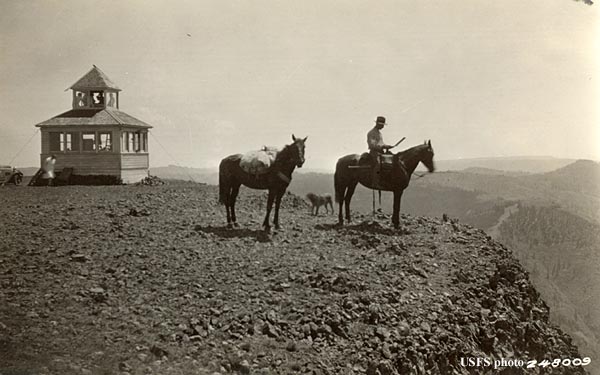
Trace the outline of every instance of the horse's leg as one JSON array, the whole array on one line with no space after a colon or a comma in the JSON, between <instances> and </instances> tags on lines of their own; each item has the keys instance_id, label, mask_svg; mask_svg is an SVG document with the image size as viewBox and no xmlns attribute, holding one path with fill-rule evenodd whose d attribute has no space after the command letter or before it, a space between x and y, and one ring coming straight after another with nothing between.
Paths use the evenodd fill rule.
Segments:
<instances>
[{"instance_id":1,"label":"horse's leg","mask_svg":"<svg viewBox=\"0 0 600 375\"><path fill-rule=\"evenodd\" d=\"M238 193L239 195L240 184L235 184L237 185L232 186L230 196L231 217L232 222L234 227L239 227L239 224L237 223L235 211L235 204L237 199Z\"/></svg>"},{"instance_id":2,"label":"horse's leg","mask_svg":"<svg viewBox=\"0 0 600 375\"><path fill-rule=\"evenodd\" d=\"M347 222L351 222L350 207L350 202L351 200L358 182L352 182L348 187L345 197L344 202L345 200L345 210L346 218Z\"/></svg>"},{"instance_id":3,"label":"horse's leg","mask_svg":"<svg viewBox=\"0 0 600 375\"><path fill-rule=\"evenodd\" d=\"M268 231L270 230L270 224L269 222L270 214L272 207L275 195L274 191L271 189L269 189L268 196L266 211L265 220L264 218L263 226L267 232Z\"/></svg>"},{"instance_id":4,"label":"horse's leg","mask_svg":"<svg viewBox=\"0 0 600 375\"><path fill-rule=\"evenodd\" d=\"M394 192L394 198L393 209L392 222L394 226L395 229L399 228L400 224L399 215L400 217L401 197L402 199L403 190L399 190Z\"/></svg>"},{"instance_id":5,"label":"horse's leg","mask_svg":"<svg viewBox=\"0 0 600 375\"><path fill-rule=\"evenodd\" d=\"M280 229L279 218L279 211L281 202L284 192L284 191L277 193L275 199L275 204L274 223L276 230Z\"/></svg>"},{"instance_id":6,"label":"horse's leg","mask_svg":"<svg viewBox=\"0 0 600 375\"><path fill-rule=\"evenodd\" d=\"M339 195L337 195L338 203L339 207L338 214L338 222L339 226L344 224L343 215L343 207L345 200L345 195L346 187L343 187L343 190L339 189L341 190Z\"/></svg>"},{"instance_id":7,"label":"horse's leg","mask_svg":"<svg viewBox=\"0 0 600 375\"><path fill-rule=\"evenodd\" d=\"M316 211L315 216L318 216L318 212L319 212L320 205L317 205L316 207Z\"/></svg>"},{"instance_id":8,"label":"horse's leg","mask_svg":"<svg viewBox=\"0 0 600 375\"><path fill-rule=\"evenodd\" d=\"M227 227L230 228L232 227L231 216L230 204L231 200L231 188L227 186L223 203L224 203L226 211L227 223Z\"/></svg>"}]
</instances>

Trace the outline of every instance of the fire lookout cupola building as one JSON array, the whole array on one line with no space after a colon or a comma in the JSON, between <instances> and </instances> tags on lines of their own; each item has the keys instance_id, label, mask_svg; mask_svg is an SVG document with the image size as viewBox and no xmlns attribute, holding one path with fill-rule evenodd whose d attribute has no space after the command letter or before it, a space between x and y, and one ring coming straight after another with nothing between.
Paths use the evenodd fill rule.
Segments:
<instances>
[{"instance_id":1,"label":"fire lookout cupola building","mask_svg":"<svg viewBox=\"0 0 600 375\"><path fill-rule=\"evenodd\" d=\"M119 177L125 184L139 181L148 175L149 164L148 133L152 126L127 114L119 109L119 95L121 91L95 64L90 71L69 88L72 92L72 109L36 125L41 131L41 161L53 153L56 157L56 170L59 171L64 168L73 168L72 173L79 175L109 175Z\"/></svg>"}]
</instances>

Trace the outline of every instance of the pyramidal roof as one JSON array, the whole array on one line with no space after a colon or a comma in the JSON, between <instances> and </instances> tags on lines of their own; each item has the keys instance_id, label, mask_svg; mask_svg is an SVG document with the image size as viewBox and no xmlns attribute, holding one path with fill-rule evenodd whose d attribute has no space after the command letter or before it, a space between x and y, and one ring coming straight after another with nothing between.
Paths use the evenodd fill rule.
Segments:
<instances>
[{"instance_id":1,"label":"pyramidal roof","mask_svg":"<svg viewBox=\"0 0 600 375\"><path fill-rule=\"evenodd\" d=\"M106 89L108 88L120 91L120 88L109 79L104 72L103 72L97 67L93 64L93 68L68 89Z\"/></svg>"},{"instance_id":2,"label":"pyramidal roof","mask_svg":"<svg viewBox=\"0 0 600 375\"><path fill-rule=\"evenodd\" d=\"M114 108L100 108L98 109L73 109L58 115L52 118L35 125L37 127L52 127L75 126L104 126L108 125L115 126L130 126L142 128L152 128L152 126L126 113Z\"/></svg>"}]
</instances>

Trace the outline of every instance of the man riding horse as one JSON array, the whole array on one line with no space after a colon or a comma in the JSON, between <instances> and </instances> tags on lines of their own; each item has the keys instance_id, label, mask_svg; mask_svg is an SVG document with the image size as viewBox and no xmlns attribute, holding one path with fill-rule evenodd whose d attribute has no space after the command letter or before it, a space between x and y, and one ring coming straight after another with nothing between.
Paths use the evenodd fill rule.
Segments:
<instances>
[{"instance_id":1,"label":"man riding horse","mask_svg":"<svg viewBox=\"0 0 600 375\"><path fill-rule=\"evenodd\" d=\"M359 183L370 189L393 192L394 196L392 222L397 229L400 224L400 214L401 198L404 190L408 187L411 177L419 163L423 163L431 173L435 169L433 159L434 153L430 140L424 143L394 154L388 151L404 140L404 137L394 145L388 145L384 143L381 131L386 124L385 117L379 116L373 129L368 132L367 139L370 153L346 155L337 160L334 176L335 199L339 206L338 221L341 226L344 222L344 217L342 213L343 206L345 206L345 217L348 223L351 219L350 212L350 203L356 187Z\"/></svg>"},{"instance_id":2,"label":"man riding horse","mask_svg":"<svg viewBox=\"0 0 600 375\"><path fill-rule=\"evenodd\" d=\"M395 146L385 144L381 131L386 124L386 119L382 116L378 116L375 125L367 134L367 142L373 168L373 182L375 186L379 185L381 168L380 156L383 154L389 153L389 150Z\"/></svg>"}]
</instances>

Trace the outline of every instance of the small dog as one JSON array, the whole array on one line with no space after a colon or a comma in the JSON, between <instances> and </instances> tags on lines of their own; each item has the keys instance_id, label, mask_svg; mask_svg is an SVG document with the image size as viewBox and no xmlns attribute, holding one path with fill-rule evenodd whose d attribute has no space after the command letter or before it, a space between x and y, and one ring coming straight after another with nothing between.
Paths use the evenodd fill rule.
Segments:
<instances>
[{"instance_id":1,"label":"small dog","mask_svg":"<svg viewBox=\"0 0 600 375\"><path fill-rule=\"evenodd\" d=\"M311 215L318 215L318 213L320 206L325 206L326 212L329 213L328 207L331 206L331 213L333 214L334 212L332 196L329 194L319 195L312 193L307 193L306 197L312 205L311 210Z\"/></svg>"}]
</instances>

